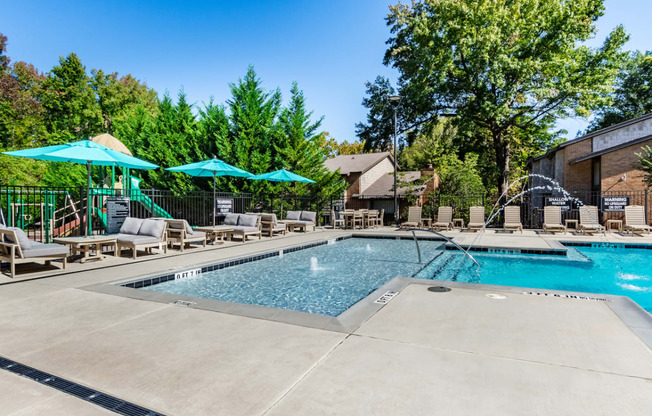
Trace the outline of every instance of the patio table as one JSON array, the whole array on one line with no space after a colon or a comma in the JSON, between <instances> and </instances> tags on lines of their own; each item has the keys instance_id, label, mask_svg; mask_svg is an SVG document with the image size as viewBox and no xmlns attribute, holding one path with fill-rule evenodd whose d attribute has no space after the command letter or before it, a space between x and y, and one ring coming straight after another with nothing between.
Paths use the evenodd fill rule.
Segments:
<instances>
[{"instance_id":1,"label":"patio table","mask_svg":"<svg viewBox=\"0 0 652 416\"><path fill-rule=\"evenodd\" d=\"M52 242L69 246L71 251L71 257L81 254L80 262L83 263L87 260L94 259L103 260L104 256L102 253L102 246L106 245L113 246L114 252L116 252L117 236L90 236L86 237L82 236L76 236L72 237L66 237L54 238ZM94 255L90 253L94 251Z\"/></svg>"},{"instance_id":2,"label":"patio table","mask_svg":"<svg viewBox=\"0 0 652 416\"><path fill-rule=\"evenodd\" d=\"M214 245L219 238L223 244L226 237L227 239L229 232L233 231L233 228L224 226L201 226L194 229L194 230L206 233L206 236L212 240L211 244Z\"/></svg>"}]
</instances>

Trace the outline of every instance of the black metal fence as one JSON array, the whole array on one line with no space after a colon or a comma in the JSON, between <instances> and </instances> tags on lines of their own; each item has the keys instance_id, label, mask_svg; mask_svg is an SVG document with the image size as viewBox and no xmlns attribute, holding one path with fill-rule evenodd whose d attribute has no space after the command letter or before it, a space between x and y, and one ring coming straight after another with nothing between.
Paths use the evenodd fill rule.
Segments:
<instances>
[{"instance_id":1,"label":"black metal fence","mask_svg":"<svg viewBox=\"0 0 652 416\"><path fill-rule=\"evenodd\" d=\"M19 227L27 232L30 238L37 241L48 242L57 237L73 235L83 235L87 226L93 234L106 233L107 221L106 200L114 196L130 197L130 216L142 218L157 217L184 218L194 225L208 225L221 222L226 212L272 212L282 219L288 210L308 210L318 212L320 223L330 224L330 210L340 211L345 206L342 199L319 194L303 195L254 195L247 193L217 192L214 201L212 192L195 191L179 196L170 191L151 189L122 189L92 188L91 193L92 212L90 226L86 219L87 191L85 187L37 187L0 185L0 224ZM538 229L542 227L544 206L552 204L562 206L562 220L579 220L579 206L584 205L596 205L599 209L599 222L604 223L608 220L624 220L624 205L640 205L645 207L648 221L652 218L652 192L646 190L599 192L593 191L572 192L569 199L558 193L527 193L510 203L521 207L521 217L524 227ZM496 205L496 199L482 194L462 195L450 195L433 192L424 205L423 217L435 218L438 206L453 206L454 217L468 220L470 206L485 206L486 220ZM489 226L500 227L502 223L502 215L497 215ZM386 212L386 224L390 224L393 214Z\"/></svg>"},{"instance_id":2,"label":"black metal fence","mask_svg":"<svg viewBox=\"0 0 652 416\"><path fill-rule=\"evenodd\" d=\"M93 234L106 234L107 220L106 201L112 197L128 197L130 201L130 216L140 218L161 217L186 219L191 225L211 225L214 221L218 224L222 221L227 212L241 213L250 212L273 212L283 219L287 210L308 210L318 212L320 222L330 213L330 207L338 203L328 196L319 194L303 195L255 195L244 193L193 191L183 195L176 195L171 191L151 189L125 189L91 188L91 222L87 223L86 206L88 190L84 187L59 187L5 186L0 184L0 224L18 227L26 231L29 237L35 241L50 242L55 238L76 235L84 235L86 228Z\"/></svg>"},{"instance_id":3,"label":"black metal fence","mask_svg":"<svg viewBox=\"0 0 652 416\"><path fill-rule=\"evenodd\" d=\"M568 196L558 192L542 193L527 193L511 201L510 205L521 206L521 219L525 228L540 229L543 224L543 214L545 205L557 205L561 207L562 213L562 221L571 220L579 220L579 207L583 205L594 205L598 207L600 223L604 223L608 220L624 220L624 205L639 205L645 207L647 221L652 220L652 193L648 190L614 191L607 191L603 192L587 190L583 191L570 192ZM435 218L439 206L453 206L454 217L464 219L467 223L471 206L484 206L487 220L490 214L501 207L496 205L497 197L489 197L483 194L455 195L440 194L434 191L424 206L424 216ZM503 220L502 215L498 214L488 226L492 227L500 227Z\"/></svg>"}]
</instances>

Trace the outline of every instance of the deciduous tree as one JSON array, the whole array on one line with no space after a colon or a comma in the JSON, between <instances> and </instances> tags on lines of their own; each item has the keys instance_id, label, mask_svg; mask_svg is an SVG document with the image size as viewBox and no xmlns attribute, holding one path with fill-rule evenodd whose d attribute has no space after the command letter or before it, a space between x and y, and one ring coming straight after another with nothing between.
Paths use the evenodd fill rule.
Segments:
<instances>
[{"instance_id":1,"label":"deciduous tree","mask_svg":"<svg viewBox=\"0 0 652 416\"><path fill-rule=\"evenodd\" d=\"M587 130L589 132L597 130L652 112L652 52L643 53L636 51L629 56L625 63L616 83L616 90L608 96L613 100L608 105L597 112L596 117Z\"/></svg>"},{"instance_id":2,"label":"deciduous tree","mask_svg":"<svg viewBox=\"0 0 652 416\"><path fill-rule=\"evenodd\" d=\"M463 139L473 142L479 153L488 147L492 150L496 171L495 182L501 194L508 185L510 166L518 138L522 138L543 125L549 125L558 117L584 115L605 101L604 94L609 91L618 72L622 56L620 49L627 37L622 27L618 27L609 34L600 48L593 49L582 44L596 33L595 21L604 13L603 0L516 0L512 1L456 0L424 0L390 7L387 23L393 33L383 62L399 70L399 94L405 97L402 102L403 128L417 130L420 126L445 114L453 113Z\"/></svg>"}]
</instances>

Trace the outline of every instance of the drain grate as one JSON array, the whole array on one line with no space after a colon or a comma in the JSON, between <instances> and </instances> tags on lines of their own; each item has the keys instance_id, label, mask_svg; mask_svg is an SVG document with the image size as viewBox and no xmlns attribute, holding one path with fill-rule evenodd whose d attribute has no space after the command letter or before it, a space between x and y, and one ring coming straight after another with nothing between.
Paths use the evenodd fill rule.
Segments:
<instances>
[{"instance_id":1,"label":"drain grate","mask_svg":"<svg viewBox=\"0 0 652 416\"><path fill-rule=\"evenodd\" d=\"M165 415L103 393L97 391L87 387L64 379L3 357L0 357L0 368L33 380L42 384L56 389L122 415L127 416L165 416Z\"/></svg>"},{"instance_id":2,"label":"drain grate","mask_svg":"<svg viewBox=\"0 0 652 416\"><path fill-rule=\"evenodd\" d=\"M451 289L447 287L439 286L429 286L427 290L431 292L440 293L447 292L451 291Z\"/></svg>"}]
</instances>

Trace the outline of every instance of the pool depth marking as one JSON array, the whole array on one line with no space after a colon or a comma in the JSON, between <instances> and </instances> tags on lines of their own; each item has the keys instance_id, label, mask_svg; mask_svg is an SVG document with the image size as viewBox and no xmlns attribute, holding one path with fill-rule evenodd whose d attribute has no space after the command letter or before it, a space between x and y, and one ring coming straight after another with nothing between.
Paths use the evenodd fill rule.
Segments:
<instances>
[{"instance_id":1,"label":"pool depth marking","mask_svg":"<svg viewBox=\"0 0 652 416\"><path fill-rule=\"evenodd\" d=\"M384 294L374 301L374 303L381 304L386 304L394 298L399 292L395 291L388 291L384 293Z\"/></svg>"}]
</instances>

